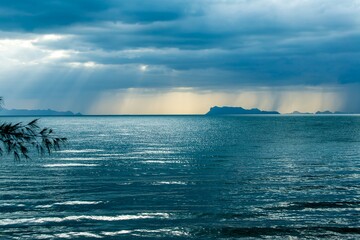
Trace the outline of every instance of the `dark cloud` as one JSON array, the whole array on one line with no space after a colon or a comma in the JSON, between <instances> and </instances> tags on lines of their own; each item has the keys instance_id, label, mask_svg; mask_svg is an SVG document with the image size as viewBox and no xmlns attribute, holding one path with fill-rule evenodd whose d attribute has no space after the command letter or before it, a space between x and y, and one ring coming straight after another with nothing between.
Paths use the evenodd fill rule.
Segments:
<instances>
[{"instance_id":1,"label":"dark cloud","mask_svg":"<svg viewBox=\"0 0 360 240\"><path fill-rule=\"evenodd\" d=\"M334 0L304 1L220 0L135 0L127 1L107 0L2 0L0 4L0 39L12 40L32 40L31 47L17 53L3 53L3 60L12 65L11 71L2 70L1 82L8 78L16 79L18 83L31 72L36 72L37 81L24 89L23 94L34 94L43 91L56 95L73 92L75 88L81 88L85 95L92 96L98 92L114 89L192 87L200 89L231 89L243 86L297 86L340 85L355 84L360 82L359 60L360 50L360 19L359 14L360 6L357 0L350 0L341 4ZM63 37L48 40L40 38L46 34L55 34ZM2 84L4 89L10 89L12 84ZM33 62L31 66L23 66L25 62ZM55 85L57 91L51 92ZM147 69L140 69L143 64Z\"/></svg>"},{"instance_id":2,"label":"dark cloud","mask_svg":"<svg viewBox=\"0 0 360 240\"><path fill-rule=\"evenodd\" d=\"M17 31L15 30L44 32L45 31L53 31L57 28L67 27L71 25L85 24L86 25L104 21L113 22L138 23L149 23L159 21L170 21L178 19L186 14L186 1L163 1L159 0L145 1L139 0L125 1L107 0L109 1L97 0L50 0L46 1L38 0L20 0L16 1L8 0L2 0L0 7L0 28L4 30Z\"/></svg>"},{"instance_id":3,"label":"dark cloud","mask_svg":"<svg viewBox=\"0 0 360 240\"><path fill-rule=\"evenodd\" d=\"M87 22L92 22L102 18L100 14L111 6L105 2L107 1L87 0L68 1L54 0L45 1L37 0L33 0L29 1L25 0L14 1L8 0L3 0L1 3L0 8L4 14L0 15L0 28L4 30L17 31L17 30L26 31L37 31L48 30L69 25Z\"/></svg>"}]
</instances>

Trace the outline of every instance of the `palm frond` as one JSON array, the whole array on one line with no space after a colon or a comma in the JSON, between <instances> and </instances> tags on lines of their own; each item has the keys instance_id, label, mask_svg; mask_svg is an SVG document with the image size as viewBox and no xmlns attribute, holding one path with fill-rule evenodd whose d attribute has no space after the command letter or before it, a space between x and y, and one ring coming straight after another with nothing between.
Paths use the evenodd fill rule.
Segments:
<instances>
[{"instance_id":1,"label":"palm frond","mask_svg":"<svg viewBox=\"0 0 360 240\"><path fill-rule=\"evenodd\" d=\"M22 156L26 159L30 159L29 152L29 147L33 147L41 155L47 153L49 154L53 151L57 151L66 143L67 139L62 137L57 136L51 128L45 128L41 129L38 124L39 119L35 119L26 124L21 122L15 123L0 123L0 157L6 152L8 154L13 154L15 160L20 160ZM3 105L3 97L0 97L0 110Z\"/></svg>"},{"instance_id":2,"label":"palm frond","mask_svg":"<svg viewBox=\"0 0 360 240\"><path fill-rule=\"evenodd\" d=\"M0 155L1 157L5 151L8 154L13 154L15 160L20 160L23 156L25 159L29 159L29 148L33 147L40 155L49 154L53 151L57 151L66 143L67 139L62 137L57 136L51 128L40 128L38 124L38 118L26 124L21 122L15 123L0 123Z\"/></svg>"}]
</instances>

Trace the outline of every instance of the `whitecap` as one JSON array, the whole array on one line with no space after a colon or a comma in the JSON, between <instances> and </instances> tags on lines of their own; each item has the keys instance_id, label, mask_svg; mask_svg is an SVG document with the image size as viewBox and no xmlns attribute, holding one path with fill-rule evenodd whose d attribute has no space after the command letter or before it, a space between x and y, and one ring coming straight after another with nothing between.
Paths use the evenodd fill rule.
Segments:
<instances>
[{"instance_id":1,"label":"whitecap","mask_svg":"<svg viewBox=\"0 0 360 240\"><path fill-rule=\"evenodd\" d=\"M187 183L186 182L178 181L160 181L158 182L154 182L153 185L187 185Z\"/></svg>"},{"instance_id":2,"label":"whitecap","mask_svg":"<svg viewBox=\"0 0 360 240\"><path fill-rule=\"evenodd\" d=\"M64 233L54 234L55 237L60 238L65 238L82 237L99 238L103 238L103 237L97 234L92 233L88 232L70 232L68 233Z\"/></svg>"},{"instance_id":3,"label":"whitecap","mask_svg":"<svg viewBox=\"0 0 360 240\"><path fill-rule=\"evenodd\" d=\"M120 230L122 231L110 232L102 232L103 235L108 236L114 236L118 235L129 234L133 232L130 230Z\"/></svg>"},{"instance_id":4,"label":"whitecap","mask_svg":"<svg viewBox=\"0 0 360 240\"><path fill-rule=\"evenodd\" d=\"M62 202L46 205L40 205L36 207L39 208L50 208L57 205L61 206L64 205L94 205L102 203L101 201L65 201L67 202Z\"/></svg>"},{"instance_id":5,"label":"whitecap","mask_svg":"<svg viewBox=\"0 0 360 240\"><path fill-rule=\"evenodd\" d=\"M55 205L94 205L102 203L101 201L67 201L65 202L59 203L55 203Z\"/></svg>"},{"instance_id":6,"label":"whitecap","mask_svg":"<svg viewBox=\"0 0 360 240\"><path fill-rule=\"evenodd\" d=\"M50 208L54 205L50 204L48 205L41 205L35 207L37 208Z\"/></svg>"},{"instance_id":7,"label":"whitecap","mask_svg":"<svg viewBox=\"0 0 360 240\"><path fill-rule=\"evenodd\" d=\"M149 229L141 229L127 230L123 230L111 232L102 232L101 234L105 236L114 236L126 234L131 234L135 236L145 236L142 234L150 233L154 234L155 233L159 234L160 233L172 236L188 236L189 234L188 232L180 230L181 229L176 228L176 229L165 228L163 229L153 229L155 230Z\"/></svg>"},{"instance_id":8,"label":"whitecap","mask_svg":"<svg viewBox=\"0 0 360 240\"><path fill-rule=\"evenodd\" d=\"M23 207L26 205L22 204L8 203L2 203L4 204L0 204L0 207Z\"/></svg>"},{"instance_id":9,"label":"whitecap","mask_svg":"<svg viewBox=\"0 0 360 240\"><path fill-rule=\"evenodd\" d=\"M164 164L170 164L174 163L178 164L185 163L182 161L176 161L170 160L172 161L160 160L145 160L147 161L142 161L142 163L149 163Z\"/></svg>"},{"instance_id":10,"label":"whitecap","mask_svg":"<svg viewBox=\"0 0 360 240\"><path fill-rule=\"evenodd\" d=\"M138 230L137 231L145 233L166 233L172 235L180 236L183 235L187 235L187 232L182 231L177 229L163 228L165 229L160 229L150 230L146 229Z\"/></svg>"},{"instance_id":11,"label":"whitecap","mask_svg":"<svg viewBox=\"0 0 360 240\"><path fill-rule=\"evenodd\" d=\"M81 215L77 216L55 217L51 217L33 218L11 219L0 219L0 226L5 226L9 225L22 224L36 223L40 224L52 222L56 222L56 223L68 221L80 221L84 220L107 221L122 221L127 220L150 219L161 219L168 218L171 216L167 213L141 213L143 214L132 215L128 215L106 216L101 216Z\"/></svg>"}]
</instances>

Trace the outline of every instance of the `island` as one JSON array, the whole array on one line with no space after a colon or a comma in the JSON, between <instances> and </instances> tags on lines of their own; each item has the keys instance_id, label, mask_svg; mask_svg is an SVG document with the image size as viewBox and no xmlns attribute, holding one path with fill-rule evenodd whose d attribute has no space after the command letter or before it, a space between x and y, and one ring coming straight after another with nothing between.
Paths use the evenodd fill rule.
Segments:
<instances>
[{"instance_id":1,"label":"island","mask_svg":"<svg viewBox=\"0 0 360 240\"><path fill-rule=\"evenodd\" d=\"M49 109L45 110L39 110L19 109L1 109L0 112L0 116L79 116L83 114L79 113L76 113L76 114L70 111L57 111Z\"/></svg>"},{"instance_id":2,"label":"island","mask_svg":"<svg viewBox=\"0 0 360 240\"><path fill-rule=\"evenodd\" d=\"M307 115L312 114L314 113L304 112L295 111L289 114L298 115Z\"/></svg>"},{"instance_id":3,"label":"island","mask_svg":"<svg viewBox=\"0 0 360 240\"><path fill-rule=\"evenodd\" d=\"M314 114L318 115L325 114L325 115L332 114L336 114L332 112L327 110L328 111L322 111L324 112L320 111L318 111Z\"/></svg>"},{"instance_id":4,"label":"island","mask_svg":"<svg viewBox=\"0 0 360 240\"><path fill-rule=\"evenodd\" d=\"M257 108L249 109L245 109L241 107L230 107L226 106L222 107L215 106L209 109L211 110L204 115L208 116L227 115L242 115L249 114L253 115L258 114L276 114L276 115L280 114L279 112L275 111L263 111Z\"/></svg>"},{"instance_id":5,"label":"island","mask_svg":"<svg viewBox=\"0 0 360 240\"><path fill-rule=\"evenodd\" d=\"M329 114L336 115L343 115L354 114L356 113L345 112L341 112L337 111L333 112L329 111L325 111L321 112L322 111L318 111L314 114L319 115L331 115Z\"/></svg>"}]
</instances>

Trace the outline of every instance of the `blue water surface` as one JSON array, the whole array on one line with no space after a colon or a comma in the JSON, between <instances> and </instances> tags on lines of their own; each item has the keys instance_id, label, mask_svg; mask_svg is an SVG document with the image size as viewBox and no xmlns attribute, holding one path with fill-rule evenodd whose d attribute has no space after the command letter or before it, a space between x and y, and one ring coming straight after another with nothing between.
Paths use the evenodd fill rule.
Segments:
<instances>
[{"instance_id":1,"label":"blue water surface","mask_svg":"<svg viewBox=\"0 0 360 240\"><path fill-rule=\"evenodd\" d=\"M15 161L10 157L2 158L0 163L0 239L135 239L140 238L189 239L193 238L208 239L259 239L360 239L360 116L250 116L216 117L194 116L152 116L82 117L42 117L40 125L51 127L60 135L69 138L67 146L61 151L41 158L34 154L32 160ZM31 121L28 117L17 118L1 117L0 121Z\"/></svg>"}]
</instances>

